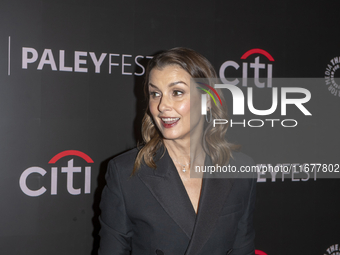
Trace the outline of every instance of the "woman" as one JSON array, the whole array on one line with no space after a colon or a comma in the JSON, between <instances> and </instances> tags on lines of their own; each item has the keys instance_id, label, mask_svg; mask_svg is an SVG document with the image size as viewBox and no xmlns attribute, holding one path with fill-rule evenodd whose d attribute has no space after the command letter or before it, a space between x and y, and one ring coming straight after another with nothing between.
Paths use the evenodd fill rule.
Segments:
<instances>
[{"instance_id":1,"label":"woman","mask_svg":"<svg viewBox=\"0 0 340 255\"><path fill-rule=\"evenodd\" d=\"M143 120L142 131L145 144L141 150L134 149L117 157L110 161L106 178L107 184L102 194L101 209L101 242L99 254L174 255L203 255L236 254L245 255L254 254L254 231L252 223L252 217L255 201L255 179L229 178L205 178L201 172L197 178L190 178L190 170L194 171L192 166L217 165L229 164L238 168L242 165L254 165L253 161L244 154L233 151L236 147L225 141L226 124L213 128L211 119L226 119L226 112L221 105L215 104L207 100L208 118L200 115L201 96L204 88L210 88L202 83L191 84L190 78L215 78L216 74L210 62L195 51L184 48L174 48L157 55L149 62L146 74L145 88L149 103Z\"/></svg>"}]
</instances>

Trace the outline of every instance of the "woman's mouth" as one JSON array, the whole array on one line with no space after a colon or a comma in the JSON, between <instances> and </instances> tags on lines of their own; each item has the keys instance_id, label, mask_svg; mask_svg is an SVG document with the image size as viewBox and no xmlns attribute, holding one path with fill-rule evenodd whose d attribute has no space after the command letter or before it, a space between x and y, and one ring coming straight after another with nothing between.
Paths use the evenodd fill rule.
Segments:
<instances>
[{"instance_id":1,"label":"woman's mouth","mask_svg":"<svg viewBox=\"0 0 340 255\"><path fill-rule=\"evenodd\" d=\"M166 128L170 128L176 125L178 122L180 118L160 118L163 126Z\"/></svg>"}]
</instances>

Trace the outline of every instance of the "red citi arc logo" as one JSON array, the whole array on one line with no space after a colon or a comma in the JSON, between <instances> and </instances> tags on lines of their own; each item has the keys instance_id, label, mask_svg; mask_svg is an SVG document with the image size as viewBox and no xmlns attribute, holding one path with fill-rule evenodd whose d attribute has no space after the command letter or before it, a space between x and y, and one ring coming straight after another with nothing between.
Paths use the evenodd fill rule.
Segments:
<instances>
[{"instance_id":1,"label":"red citi arc logo","mask_svg":"<svg viewBox=\"0 0 340 255\"><path fill-rule=\"evenodd\" d=\"M268 254L260 250L255 250L255 255L266 255Z\"/></svg>"},{"instance_id":2,"label":"red citi arc logo","mask_svg":"<svg viewBox=\"0 0 340 255\"><path fill-rule=\"evenodd\" d=\"M40 167L34 166L26 169L21 175L19 180L19 184L22 192L29 196L34 197L39 196L45 193L48 190L43 186L38 189L34 190L30 189L27 185L27 180L31 174L35 173L44 176L47 172L46 170ZM81 194L81 188L74 188L73 181L74 177L74 173L82 173L82 167L78 167L74 166L74 158L68 161L66 167L61 167L61 173L67 173L67 189L68 193L73 195L77 195ZM92 159L86 154L80 151L76 150L66 150L55 155L48 163L50 164L54 164L60 159L67 156L75 156L79 157L83 159L88 163L94 163ZM57 195L58 173L58 167L51 167L51 178L50 195ZM84 177L84 194L91 194L91 166L85 166Z\"/></svg>"}]
</instances>

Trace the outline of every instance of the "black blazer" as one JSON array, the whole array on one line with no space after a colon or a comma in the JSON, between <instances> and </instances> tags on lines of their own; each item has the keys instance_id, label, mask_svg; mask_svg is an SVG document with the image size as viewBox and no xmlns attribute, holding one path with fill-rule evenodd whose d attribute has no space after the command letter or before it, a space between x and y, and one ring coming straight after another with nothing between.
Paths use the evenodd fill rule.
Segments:
<instances>
[{"instance_id":1,"label":"black blazer","mask_svg":"<svg viewBox=\"0 0 340 255\"><path fill-rule=\"evenodd\" d=\"M256 179L203 178L202 187L197 216L174 164L166 151L162 158L159 150L156 157L157 170L144 165L140 168L135 176L130 177L138 149L133 149L113 159L109 162L106 178L107 184L102 193L100 222L101 222L99 255L106 255L130 254L135 255L224 255L229 254L236 255L247 255L254 254L254 233L252 218L255 202L255 193ZM235 166L248 165L254 165L252 159L242 153L234 153L230 163Z\"/></svg>"}]
</instances>

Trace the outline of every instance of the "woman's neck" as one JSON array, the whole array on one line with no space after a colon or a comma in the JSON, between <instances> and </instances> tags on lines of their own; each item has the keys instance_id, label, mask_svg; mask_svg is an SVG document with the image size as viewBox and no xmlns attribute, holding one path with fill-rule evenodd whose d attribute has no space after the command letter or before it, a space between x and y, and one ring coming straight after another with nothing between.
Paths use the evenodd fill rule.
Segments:
<instances>
[{"instance_id":1,"label":"woman's neck","mask_svg":"<svg viewBox=\"0 0 340 255\"><path fill-rule=\"evenodd\" d=\"M199 165L199 166L204 165L205 155L206 155L203 148L202 143L203 142L198 142L195 138L195 140L190 142L190 139L186 140L168 140L164 139L163 141L168 152L173 161L178 163L183 166L186 165L190 165L192 169L192 167Z\"/></svg>"}]
</instances>

